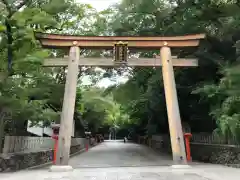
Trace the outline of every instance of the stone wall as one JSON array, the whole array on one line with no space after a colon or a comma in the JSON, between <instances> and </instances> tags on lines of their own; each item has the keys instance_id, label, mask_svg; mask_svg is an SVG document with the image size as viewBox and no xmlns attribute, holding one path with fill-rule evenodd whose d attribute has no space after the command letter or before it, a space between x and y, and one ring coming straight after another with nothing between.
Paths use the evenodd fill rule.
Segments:
<instances>
[{"instance_id":1,"label":"stone wall","mask_svg":"<svg viewBox=\"0 0 240 180\"><path fill-rule=\"evenodd\" d=\"M22 169L26 169L26 168L39 165L44 164L51 161L53 156L53 151L51 150L45 150L47 151L35 152L26 152L10 154L2 154L0 158L0 172L11 171L16 171Z\"/></svg>"},{"instance_id":2,"label":"stone wall","mask_svg":"<svg viewBox=\"0 0 240 180\"><path fill-rule=\"evenodd\" d=\"M49 163L53 160L53 150L41 150L43 151L29 152L23 152L8 154L4 154L0 155L0 172L13 171L15 171L23 169L44 164ZM72 146L70 150L70 153L73 154L79 152L85 148L83 145L79 145L75 146Z\"/></svg>"},{"instance_id":3,"label":"stone wall","mask_svg":"<svg viewBox=\"0 0 240 180\"><path fill-rule=\"evenodd\" d=\"M191 152L192 160L207 163L220 164L229 166L234 167L240 168L240 146L230 145L213 144L197 143L191 143ZM171 150L171 146L170 141L169 141L165 139L161 140L158 140L154 139L156 140L151 140L151 147L159 151L167 153L171 156L172 151Z\"/></svg>"},{"instance_id":4,"label":"stone wall","mask_svg":"<svg viewBox=\"0 0 240 180\"><path fill-rule=\"evenodd\" d=\"M202 162L209 163L220 164L227 165L232 167L236 167L240 168L240 147L232 145L224 145L210 144L196 143L192 143L191 145L191 149L192 159L195 160Z\"/></svg>"}]
</instances>

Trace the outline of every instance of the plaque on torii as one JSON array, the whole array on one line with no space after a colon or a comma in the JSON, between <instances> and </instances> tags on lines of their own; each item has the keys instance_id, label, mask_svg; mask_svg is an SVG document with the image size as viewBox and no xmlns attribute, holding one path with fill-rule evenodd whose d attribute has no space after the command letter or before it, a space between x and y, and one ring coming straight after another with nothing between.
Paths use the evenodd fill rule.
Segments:
<instances>
[{"instance_id":1,"label":"plaque on torii","mask_svg":"<svg viewBox=\"0 0 240 180\"><path fill-rule=\"evenodd\" d=\"M205 38L205 34L203 34L169 37L122 37L116 36L112 37L108 36L78 36L64 35L39 33L35 35L40 41L43 47L50 48L70 48L69 57L62 58L48 59L44 60L44 66L48 67L63 66L68 66L68 71L66 81L61 119L61 124L59 136L59 141L57 163L59 165L67 165L69 160L69 155L71 135L71 127L73 118L75 102L78 73L78 67L81 66L114 66L126 66L149 67L162 66L162 70L166 102L172 151L173 159L176 164L185 164L187 163L180 115L175 82L173 66L191 67L198 66L198 61L195 59L178 58L171 55L171 48L180 47L191 47L198 46L201 39ZM114 48L114 58L88 58L80 57L80 49L103 49L110 50ZM128 51L134 50L139 50L143 49L148 50L160 50L160 55L153 58L128 58Z\"/></svg>"},{"instance_id":2,"label":"plaque on torii","mask_svg":"<svg viewBox=\"0 0 240 180\"><path fill-rule=\"evenodd\" d=\"M114 64L117 65L127 65L128 55L128 44L121 41L119 43L118 41L115 45L114 43Z\"/></svg>"}]
</instances>

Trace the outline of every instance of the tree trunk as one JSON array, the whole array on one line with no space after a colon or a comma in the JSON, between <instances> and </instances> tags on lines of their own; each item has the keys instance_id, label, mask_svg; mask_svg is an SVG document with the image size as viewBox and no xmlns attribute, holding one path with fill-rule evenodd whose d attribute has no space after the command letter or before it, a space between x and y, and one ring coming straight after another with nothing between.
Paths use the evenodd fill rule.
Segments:
<instances>
[{"instance_id":1,"label":"tree trunk","mask_svg":"<svg viewBox=\"0 0 240 180\"><path fill-rule=\"evenodd\" d=\"M7 36L7 50L8 64L8 68L9 74L11 74L12 68L13 51L12 48L13 39L12 34L12 30L11 26L8 19L7 21L6 19L5 23Z\"/></svg>"},{"instance_id":2,"label":"tree trunk","mask_svg":"<svg viewBox=\"0 0 240 180\"><path fill-rule=\"evenodd\" d=\"M0 152L1 154L3 149L4 143L4 132L5 126L4 119L5 115L4 115L3 111L0 111Z\"/></svg>"}]
</instances>

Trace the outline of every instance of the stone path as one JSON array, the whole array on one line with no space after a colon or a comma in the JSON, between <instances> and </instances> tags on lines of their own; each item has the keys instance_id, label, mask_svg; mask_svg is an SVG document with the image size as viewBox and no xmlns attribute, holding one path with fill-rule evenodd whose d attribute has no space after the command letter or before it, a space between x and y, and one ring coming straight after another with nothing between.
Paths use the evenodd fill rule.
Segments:
<instances>
[{"instance_id":1,"label":"stone path","mask_svg":"<svg viewBox=\"0 0 240 180\"><path fill-rule=\"evenodd\" d=\"M90 149L88 153L83 153L82 155L75 157L70 160L70 165L75 168L88 167L123 167L144 166L156 166L163 165L167 166L172 164L172 161L170 157L162 155L147 147L141 145L130 143L123 143L123 141L106 141L99 145L94 148Z\"/></svg>"},{"instance_id":2,"label":"stone path","mask_svg":"<svg viewBox=\"0 0 240 180\"><path fill-rule=\"evenodd\" d=\"M0 174L0 180L25 180L29 179L38 180L224 180L228 179L235 180L239 180L240 174L240 169L231 168L218 165L192 164L190 168L173 168L171 159L144 146L128 143L125 144L120 141L113 142L105 142L91 149L87 152L81 154L71 159L70 162L74 169L72 172L49 172L47 168L43 169L23 171L15 173Z\"/></svg>"}]
</instances>

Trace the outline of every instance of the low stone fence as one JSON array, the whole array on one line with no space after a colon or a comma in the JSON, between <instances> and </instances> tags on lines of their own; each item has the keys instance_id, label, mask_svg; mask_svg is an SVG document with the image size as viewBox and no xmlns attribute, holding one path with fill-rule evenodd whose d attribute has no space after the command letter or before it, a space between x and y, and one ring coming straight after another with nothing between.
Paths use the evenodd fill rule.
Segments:
<instances>
[{"instance_id":1,"label":"low stone fence","mask_svg":"<svg viewBox=\"0 0 240 180\"><path fill-rule=\"evenodd\" d=\"M5 136L4 143L4 147L2 152L5 154L10 153L24 152L29 151L27 152L33 151L37 151L53 149L54 145L54 140L50 137L36 137L18 136Z\"/></svg>"},{"instance_id":2,"label":"low stone fence","mask_svg":"<svg viewBox=\"0 0 240 180\"><path fill-rule=\"evenodd\" d=\"M23 169L48 163L51 163L53 159L53 147L54 143L52 140L51 142L49 138L38 137L40 138L30 137L26 137L21 140L20 139L22 138L17 138L13 140L15 138L11 137L11 141L16 143L14 147L12 146L4 149L5 153L1 154L0 155L0 172L13 171L15 171ZM84 138L74 138L73 137L70 152L72 155L85 149L86 143L88 143L90 147L95 145L94 139L90 139L86 141L86 139ZM39 146L37 146L37 143L39 143ZM25 145L21 147L22 146L20 144ZM8 149L9 151L6 150Z\"/></svg>"},{"instance_id":3,"label":"low stone fence","mask_svg":"<svg viewBox=\"0 0 240 180\"><path fill-rule=\"evenodd\" d=\"M195 160L202 162L208 163L219 164L228 165L226 166L236 167L240 168L240 147L235 145L231 145L213 144L195 143L191 143L191 151L192 159Z\"/></svg>"},{"instance_id":4,"label":"low stone fence","mask_svg":"<svg viewBox=\"0 0 240 180\"><path fill-rule=\"evenodd\" d=\"M193 142L191 142L191 156L193 161L200 161L200 162L213 163L213 164L223 164L223 165L231 166L231 167L239 167L240 168L240 146L239 145L217 144L217 142L220 142L220 141L215 141L214 139L211 138L206 138L207 136L205 136L205 138L199 138L199 137L194 139ZM141 144L145 144L157 150L162 152L168 153L169 155L171 155L172 151L171 151L171 142L170 142L170 137L167 135L152 136L152 138L148 138L150 140L146 141L147 138L145 138L145 141L139 141ZM206 143L206 142L209 142L209 141L214 144ZM199 140L200 142L197 142L197 139L199 138Z\"/></svg>"}]
</instances>

